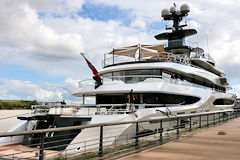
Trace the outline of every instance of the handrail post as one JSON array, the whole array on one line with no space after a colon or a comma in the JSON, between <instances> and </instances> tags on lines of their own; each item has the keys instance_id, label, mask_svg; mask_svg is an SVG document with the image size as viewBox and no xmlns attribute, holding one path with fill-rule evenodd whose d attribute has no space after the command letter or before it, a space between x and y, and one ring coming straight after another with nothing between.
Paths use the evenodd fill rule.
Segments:
<instances>
[{"instance_id":1,"label":"handrail post","mask_svg":"<svg viewBox=\"0 0 240 160\"><path fill-rule=\"evenodd\" d=\"M100 133L99 146L99 157L102 157L103 155L103 126L100 126Z\"/></svg>"},{"instance_id":2,"label":"handrail post","mask_svg":"<svg viewBox=\"0 0 240 160\"><path fill-rule=\"evenodd\" d=\"M199 115L199 128L201 128L201 115Z\"/></svg>"},{"instance_id":3,"label":"handrail post","mask_svg":"<svg viewBox=\"0 0 240 160\"><path fill-rule=\"evenodd\" d=\"M113 60L113 66L114 64L114 47L113 50L113 58L112 56Z\"/></svg>"},{"instance_id":4,"label":"handrail post","mask_svg":"<svg viewBox=\"0 0 240 160\"><path fill-rule=\"evenodd\" d=\"M106 65L106 52L104 55L104 60L103 67L107 66Z\"/></svg>"},{"instance_id":5,"label":"handrail post","mask_svg":"<svg viewBox=\"0 0 240 160\"><path fill-rule=\"evenodd\" d=\"M209 127L209 114L207 114L207 127Z\"/></svg>"},{"instance_id":6,"label":"handrail post","mask_svg":"<svg viewBox=\"0 0 240 160\"><path fill-rule=\"evenodd\" d=\"M215 113L213 113L213 123L215 126Z\"/></svg>"},{"instance_id":7,"label":"handrail post","mask_svg":"<svg viewBox=\"0 0 240 160\"><path fill-rule=\"evenodd\" d=\"M160 136L159 141L162 142L163 140L162 135L163 129L162 124L162 120L160 120Z\"/></svg>"},{"instance_id":8,"label":"handrail post","mask_svg":"<svg viewBox=\"0 0 240 160\"><path fill-rule=\"evenodd\" d=\"M190 122L189 131L192 131L192 117L190 115L189 122L190 120L189 124Z\"/></svg>"},{"instance_id":9,"label":"handrail post","mask_svg":"<svg viewBox=\"0 0 240 160\"><path fill-rule=\"evenodd\" d=\"M44 160L44 133L41 133L40 136L40 142L39 155L39 160Z\"/></svg>"},{"instance_id":10,"label":"handrail post","mask_svg":"<svg viewBox=\"0 0 240 160\"><path fill-rule=\"evenodd\" d=\"M135 138L136 136L135 141L135 148L138 148L139 147L138 138L138 122L136 122L136 134Z\"/></svg>"},{"instance_id":11,"label":"handrail post","mask_svg":"<svg viewBox=\"0 0 240 160\"><path fill-rule=\"evenodd\" d=\"M139 54L138 52L139 56L139 62L141 59L141 44L138 44ZM136 57L135 60L136 62Z\"/></svg>"},{"instance_id":12,"label":"handrail post","mask_svg":"<svg viewBox=\"0 0 240 160\"><path fill-rule=\"evenodd\" d=\"M218 115L219 120L219 124L221 120L220 119L220 111Z\"/></svg>"},{"instance_id":13,"label":"handrail post","mask_svg":"<svg viewBox=\"0 0 240 160\"><path fill-rule=\"evenodd\" d=\"M177 118L177 135L179 135L179 118Z\"/></svg>"}]
</instances>

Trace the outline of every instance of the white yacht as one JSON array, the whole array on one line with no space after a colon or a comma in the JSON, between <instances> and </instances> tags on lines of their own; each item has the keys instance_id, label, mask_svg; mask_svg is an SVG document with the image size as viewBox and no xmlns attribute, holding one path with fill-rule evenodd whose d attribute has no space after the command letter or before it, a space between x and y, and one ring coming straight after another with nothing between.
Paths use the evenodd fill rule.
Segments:
<instances>
[{"instance_id":1,"label":"white yacht","mask_svg":"<svg viewBox=\"0 0 240 160\"><path fill-rule=\"evenodd\" d=\"M102 63L104 68L97 74L102 78L94 81L90 79L79 82L79 89L72 95L83 98L82 104L78 105L45 106L33 106L38 113L17 117L22 121L8 131L32 130L38 129L99 123L110 122L115 122L134 121L146 119L153 119L162 117L219 110L231 109L234 106L236 97L228 92L231 88L223 71L218 68L210 55L205 53L203 49L186 42L185 38L193 35L198 32L194 29L183 29L188 25L179 23L187 16L190 10L187 4L183 4L178 11L175 7L162 10L162 16L164 20L169 20L173 21L173 26L165 29L169 32L162 33L155 36L156 40L166 40L158 45L152 45L140 44L114 49L105 55ZM57 147L55 149L64 150L63 154L68 154L90 149L97 145L100 127L96 127L75 131L75 135L68 135L64 132L68 140L65 146ZM126 135L134 137L135 133L135 128L134 124L126 124L120 126L108 126L104 128L104 137L112 137L103 145L110 145L114 136L118 140L124 139ZM151 131L159 127L159 124L149 123L143 123L140 128L139 134ZM30 136L19 137L13 141L22 142L29 144L35 143L33 139L40 135L32 135ZM132 88L135 104L128 104L126 97ZM48 141L58 140L62 132L51 133ZM85 104L87 97L91 97L95 104ZM7 142L11 143L9 138L1 138L0 143ZM48 112L39 114L40 110Z\"/></svg>"}]
</instances>

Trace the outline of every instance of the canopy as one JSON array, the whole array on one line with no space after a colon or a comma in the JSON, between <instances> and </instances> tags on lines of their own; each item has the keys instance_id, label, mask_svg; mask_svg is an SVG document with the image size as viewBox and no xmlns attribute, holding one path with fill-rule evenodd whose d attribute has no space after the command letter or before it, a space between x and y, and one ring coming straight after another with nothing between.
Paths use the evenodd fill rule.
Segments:
<instances>
[{"instance_id":1,"label":"canopy","mask_svg":"<svg viewBox=\"0 0 240 160\"><path fill-rule=\"evenodd\" d=\"M155 56L156 55L160 52L167 52L164 49L164 45L132 45L134 46L129 46L117 49L114 49L110 52L108 54L118 55L130 57L135 58L137 54L138 55L142 58L151 56Z\"/></svg>"}]
</instances>

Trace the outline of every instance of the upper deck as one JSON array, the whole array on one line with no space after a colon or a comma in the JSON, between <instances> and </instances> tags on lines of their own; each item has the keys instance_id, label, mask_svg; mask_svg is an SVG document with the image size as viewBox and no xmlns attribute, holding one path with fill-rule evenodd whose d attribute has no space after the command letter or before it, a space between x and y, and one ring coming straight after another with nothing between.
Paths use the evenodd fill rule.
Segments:
<instances>
[{"instance_id":1,"label":"upper deck","mask_svg":"<svg viewBox=\"0 0 240 160\"><path fill-rule=\"evenodd\" d=\"M104 59L102 62L103 68L115 65L130 63L148 62L165 61L172 61L181 62L187 59L178 55L175 55L169 52L167 52L164 50L165 44L157 45L145 45L137 44L139 45L135 45L121 48L115 49L114 49L110 52L104 55Z\"/></svg>"},{"instance_id":2,"label":"upper deck","mask_svg":"<svg viewBox=\"0 0 240 160\"><path fill-rule=\"evenodd\" d=\"M165 49L168 45L168 43L164 43L159 45L141 45L141 44L114 49L110 52L104 55L104 59L102 62L103 69L104 68L116 65L127 64L131 63L158 62L174 62L183 64L187 65L191 64L188 62L192 59L199 59L203 60L203 59L214 67L215 63L211 56L203 51L203 49L197 47L196 43L192 43L188 41L185 43L192 46L192 51L190 55L191 56L188 56L184 54L176 54L169 52L165 51ZM174 43L178 44L178 40L175 41L170 43Z\"/></svg>"}]
</instances>

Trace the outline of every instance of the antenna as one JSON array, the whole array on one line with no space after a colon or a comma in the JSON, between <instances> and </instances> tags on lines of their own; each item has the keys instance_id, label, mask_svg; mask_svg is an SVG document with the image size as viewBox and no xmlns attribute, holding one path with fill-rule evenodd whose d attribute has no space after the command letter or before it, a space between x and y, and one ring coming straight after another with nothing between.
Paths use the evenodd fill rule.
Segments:
<instances>
[{"instance_id":1,"label":"antenna","mask_svg":"<svg viewBox=\"0 0 240 160\"><path fill-rule=\"evenodd\" d=\"M207 34L207 46L208 54L211 54L209 53L209 49L208 36L208 32Z\"/></svg>"},{"instance_id":2,"label":"antenna","mask_svg":"<svg viewBox=\"0 0 240 160\"><path fill-rule=\"evenodd\" d=\"M210 53L209 48L208 34L208 31L207 33L206 28L208 28L207 24L205 22L205 25L203 25L207 27L204 27L204 31L205 31L207 40L207 49L208 55Z\"/></svg>"}]
</instances>

